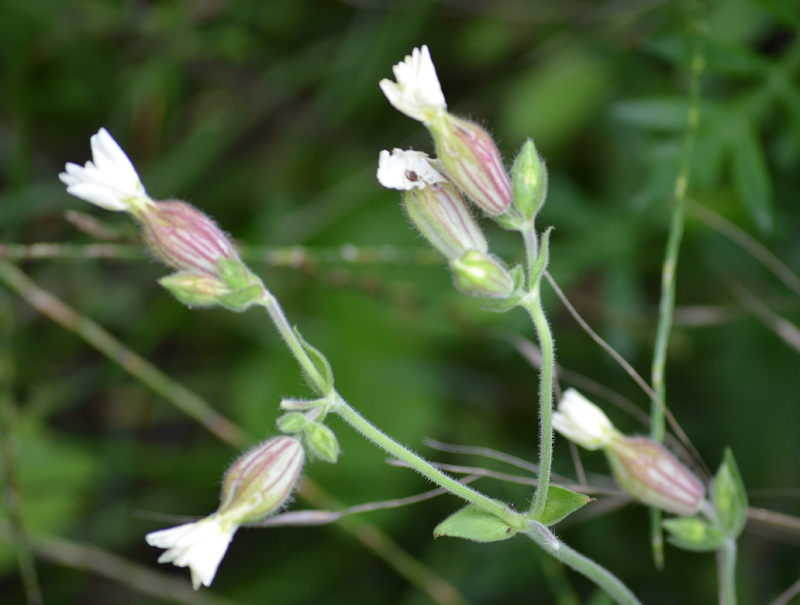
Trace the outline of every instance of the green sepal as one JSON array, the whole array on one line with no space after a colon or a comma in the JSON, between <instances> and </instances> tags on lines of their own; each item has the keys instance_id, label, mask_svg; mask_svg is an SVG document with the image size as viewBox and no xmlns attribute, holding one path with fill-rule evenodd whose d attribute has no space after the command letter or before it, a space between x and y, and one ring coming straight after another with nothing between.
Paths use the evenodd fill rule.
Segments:
<instances>
[{"instance_id":1,"label":"green sepal","mask_svg":"<svg viewBox=\"0 0 800 605\"><path fill-rule=\"evenodd\" d=\"M317 385L313 379L306 375L306 379L311 389L323 396L329 395L333 389L333 374L331 366L323 354L304 340L296 327L294 327L293 331L299 343L303 349L308 355L317 372L322 379L323 385Z\"/></svg>"},{"instance_id":2,"label":"green sepal","mask_svg":"<svg viewBox=\"0 0 800 605\"><path fill-rule=\"evenodd\" d=\"M211 307L219 304L218 300L220 296L229 293L229 289L223 281L215 277L204 274L187 272L178 272L159 279L158 283L173 294L180 302L190 307Z\"/></svg>"},{"instance_id":3,"label":"green sepal","mask_svg":"<svg viewBox=\"0 0 800 605\"><path fill-rule=\"evenodd\" d=\"M473 504L471 504L453 514L436 526L433 533L434 538L443 537L457 537L479 542L491 542L509 539L515 535L518 530L512 527L495 515Z\"/></svg>"},{"instance_id":4,"label":"green sepal","mask_svg":"<svg viewBox=\"0 0 800 605\"><path fill-rule=\"evenodd\" d=\"M493 300L483 305L481 309L492 312L506 312L518 306L525 294L523 289L525 276L523 268L519 265L517 265L508 271L513 281L514 285L513 291L511 295L504 299Z\"/></svg>"},{"instance_id":5,"label":"green sepal","mask_svg":"<svg viewBox=\"0 0 800 605\"><path fill-rule=\"evenodd\" d=\"M307 449L311 457L317 459L336 464L341 450L337 439L334 433L330 428L323 424L318 422L308 422L304 430L304 433Z\"/></svg>"},{"instance_id":6,"label":"green sepal","mask_svg":"<svg viewBox=\"0 0 800 605\"><path fill-rule=\"evenodd\" d=\"M508 207L503 214L489 217L502 228L512 231L523 232L533 226L532 219L526 219L513 205Z\"/></svg>"},{"instance_id":7,"label":"green sepal","mask_svg":"<svg viewBox=\"0 0 800 605\"><path fill-rule=\"evenodd\" d=\"M276 424L278 429L283 433L292 434L302 432L305 430L309 422L305 414L298 412L290 412L277 419Z\"/></svg>"},{"instance_id":8,"label":"green sepal","mask_svg":"<svg viewBox=\"0 0 800 605\"><path fill-rule=\"evenodd\" d=\"M746 524L748 502L744 485L731 449L726 449L723 462L713 480L711 487L711 493L712 503L718 515L718 526L727 538L737 538Z\"/></svg>"},{"instance_id":9,"label":"green sepal","mask_svg":"<svg viewBox=\"0 0 800 605\"><path fill-rule=\"evenodd\" d=\"M546 526L552 526L593 500L595 499L586 495L575 492L566 488L554 485L548 485L547 497L544 509L540 517L535 520Z\"/></svg>"},{"instance_id":10,"label":"green sepal","mask_svg":"<svg viewBox=\"0 0 800 605\"><path fill-rule=\"evenodd\" d=\"M247 309L258 302L263 292L263 286L259 285L254 285L239 289L225 295L220 296L216 299L220 305L232 311L241 312Z\"/></svg>"},{"instance_id":11,"label":"green sepal","mask_svg":"<svg viewBox=\"0 0 800 605\"><path fill-rule=\"evenodd\" d=\"M702 552L714 551L721 547L726 539L724 535L719 528L713 525L704 518L697 516L690 517L674 517L666 520L662 523L668 534L667 539L676 547L691 551Z\"/></svg>"},{"instance_id":12,"label":"green sepal","mask_svg":"<svg viewBox=\"0 0 800 605\"><path fill-rule=\"evenodd\" d=\"M219 270L219 277L233 290L240 290L249 286L255 282L261 281L252 274L246 265L240 259L230 259L222 258L217 261L217 266Z\"/></svg>"}]
</instances>

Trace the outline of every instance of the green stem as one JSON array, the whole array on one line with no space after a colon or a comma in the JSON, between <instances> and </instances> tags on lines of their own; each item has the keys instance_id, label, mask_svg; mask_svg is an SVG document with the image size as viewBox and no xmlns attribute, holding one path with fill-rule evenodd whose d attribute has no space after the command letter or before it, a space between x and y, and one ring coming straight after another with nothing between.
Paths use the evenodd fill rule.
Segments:
<instances>
[{"instance_id":1,"label":"green stem","mask_svg":"<svg viewBox=\"0 0 800 605\"><path fill-rule=\"evenodd\" d=\"M525 251L526 263L527 290L531 290L533 286L534 268L539 255L538 242L538 237L535 229L532 225L529 229L521 232L523 238Z\"/></svg>"},{"instance_id":2,"label":"green stem","mask_svg":"<svg viewBox=\"0 0 800 605\"><path fill-rule=\"evenodd\" d=\"M536 524L531 530L524 533L541 547L550 555L589 579L601 588L619 604L630 605L635 605L640 603L633 593L612 573L600 565L576 551L561 541L546 527L540 524Z\"/></svg>"},{"instance_id":3,"label":"green stem","mask_svg":"<svg viewBox=\"0 0 800 605\"><path fill-rule=\"evenodd\" d=\"M655 396L651 402L651 438L663 443L665 432L665 403L666 399L665 376L666 357L673 319L676 285L676 274L679 254L684 228L686 198L691 168L691 162L699 121L700 80L704 67L704 59L702 51L702 24L693 18L689 26L692 37L692 52L690 63L689 101L687 112L687 127L684 137L678 172L673 190L673 206L666 250L662 270L661 289L658 326L651 369L652 386ZM663 567L663 536L661 527L662 515L658 509L651 508L651 543L657 567Z\"/></svg>"},{"instance_id":4,"label":"green stem","mask_svg":"<svg viewBox=\"0 0 800 605\"><path fill-rule=\"evenodd\" d=\"M278 301L268 290L264 287L260 303L268 313L275 326L295 357L302 369L317 388L319 392L324 393L327 388L325 380L301 343L295 331L289 323Z\"/></svg>"},{"instance_id":5,"label":"green stem","mask_svg":"<svg viewBox=\"0 0 800 605\"><path fill-rule=\"evenodd\" d=\"M536 330L542 357L542 362L540 374L539 413L540 432L539 439L539 464L538 483L530 511L531 518L538 519L543 512L546 502L552 463L553 441L552 414L553 400L555 355L554 342L550 328L541 303L540 289L538 283L531 294L525 298L522 304L529 314L532 320Z\"/></svg>"},{"instance_id":6,"label":"green stem","mask_svg":"<svg viewBox=\"0 0 800 605\"><path fill-rule=\"evenodd\" d=\"M400 460L437 485L451 493L497 516L516 529L523 529L526 525L526 519L520 514L513 511L508 507L493 500L470 487L459 482L434 467L424 459L409 450L384 433L361 415L337 394L335 404L330 411L337 414L359 433L374 444L388 452L392 456Z\"/></svg>"},{"instance_id":7,"label":"green stem","mask_svg":"<svg viewBox=\"0 0 800 605\"><path fill-rule=\"evenodd\" d=\"M530 518L537 519L543 514L546 503L552 463L553 443L552 415L554 382L555 352L553 337L541 301L540 283L549 259L548 249L549 245L547 233L543 238L540 251L535 230L532 226L530 229L522 233L525 242L528 288L528 293L519 303L529 314L536 330L542 357L542 364L540 374L539 405L539 421L540 425L539 444L539 473L537 486L529 512Z\"/></svg>"},{"instance_id":8,"label":"green stem","mask_svg":"<svg viewBox=\"0 0 800 605\"><path fill-rule=\"evenodd\" d=\"M737 552L737 547L735 539L728 539L717 552L719 591L719 601L720 605L736 605L735 572L735 568Z\"/></svg>"}]
</instances>

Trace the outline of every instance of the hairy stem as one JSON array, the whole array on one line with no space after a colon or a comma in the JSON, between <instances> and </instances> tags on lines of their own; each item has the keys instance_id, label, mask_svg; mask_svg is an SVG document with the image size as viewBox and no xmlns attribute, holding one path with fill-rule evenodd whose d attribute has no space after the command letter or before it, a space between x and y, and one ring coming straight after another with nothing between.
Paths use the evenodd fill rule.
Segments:
<instances>
[{"instance_id":1,"label":"hairy stem","mask_svg":"<svg viewBox=\"0 0 800 605\"><path fill-rule=\"evenodd\" d=\"M612 573L597 563L579 553L561 541L544 525L537 524L529 531L524 533L547 552L547 553L592 581L601 588L619 604L630 605L635 605L640 603L633 593Z\"/></svg>"},{"instance_id":2,"label":"hairy stem","mask_svg":"<svg viewBox=\"0 0 800 605\"><path fill-rule=\"evenodd\" d=\"M552 463L553 445L552 411L553 403L555 356L554 340L541 301L540 282L548 261L548 238L546 233L542 241L540 250L535 229L532 227L522 234L525 242L527 273L527 287L529 292L520 303L529 314L536 330L542 357L539 394L539 420L540 424L539 443L539 466L538 483L529 512L530 518L537 519L543 514L546 503Z\"/></svg>"}]
</instances>

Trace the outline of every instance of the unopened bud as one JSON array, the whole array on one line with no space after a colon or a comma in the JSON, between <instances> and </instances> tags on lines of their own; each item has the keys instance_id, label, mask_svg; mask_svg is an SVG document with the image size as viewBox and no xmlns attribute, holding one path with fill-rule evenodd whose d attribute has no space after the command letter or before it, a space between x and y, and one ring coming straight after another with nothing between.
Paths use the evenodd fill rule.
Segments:
<instances>
[{"instance_id":1,"label":"unopened bud","mask_svg":"<svg viewBox=\"0 0 800 605\"><path fill-rule=\"evenodd\" d=\"M224 476L222 490L222 502L217 514L237 519L238 525L259 520L281 507L289 498L299 477L304 461L304 451L301 443L295 439L284 435L269 440L240 457L229 469Z\"/></svg>"},{"instance_id":2,"label":"unopened bud","mask_svg":"<svg viewBox=\"0 0 800 605\"><path fill-rule=\"evenodd\" d=\"M661 444L646 437L628 437L617 433L609 443L605 450L616 479L622 488L637 499L645 503L675 514L687 516L697 513L704 501L705 489L701 481Z\"/></svg>"},{"instance_id":3,"label":"unopened bud","mask_svg":"<svg viewBox=\"0 0 800 605\"><path fill-rule=\"evenodd\" d=\"M463 293L473 296L496 299L507 299L514 291L515 285L512 277L500 261L491 255L472 249L451 263L456 285Z\"/></svg>"},{"instance_id":4,"label":"unopened bud","mask_svg":"<svg viewBox=\"0 0 800 605\"><path fill-rule=\"evenodd\" d=\"M276 420L277 429L283 433L295 434L303 431L309 422L305 414L298 412L288 412Z\"/></svg>"},{"instance_id":5,"label":"unopened bud","mask_svg":"<svg viewBox=\"0 0 800 605\"><path fill-rule=\"evenodd\" d=\"M499 215L506 211L512 200L511 184L498 150L492 138L487 131L475 123L455 116L443 111L432 121L426 124L434 139L438 159L443 165L451 181L489 215Z\"/></svg>"},{"instance_id":6,"label":"unopened bud","mask_svg":"<svg viewBox=\"0 0 800 605\"><path fill-rule=\"evenodd\" d=\"M306 443L311 457L333 463L337 462L340 451L340 447L337 439L334 433L329 427L319 422L308 423L304 431Z\"/></svg>"},{"instance_id":7,"label":"unopened bud","mask_svg":"<svg viewBox=\"0 0 800 605\"><path fill-rule=\"evenodd\" d=\"M512 170L513 204L525 221L534 218L543 205L547 194L548 174L544 162L538 153L532 140L528 139L515 160Z\"/></svg>"},{"instance_id":8,"label":"unopened bud","mask_svg":"<svg viewBox=\"0 0 800 605\"><path fill-rule=\"evenodd\" d=\"M488 247L485 237L475 221L464 199L454 185L448 183L443 183L419 189L404 191L403 202L409 217L428 242L446 257L452 260L471 250L486 252Z\"/></svg>"},{"instance_id":9,"label":"unopened bud","mask_svg":"<svg viewBox=\"0 0 800 605\"><path fill-rule=\"evenodd\" d=\"M144 238L147 244L156 255L167 264L181 271L223 277L221 262L226 261L240 266L244 275L247 271L232 243L211 218L188 204L180 201L170 200L156 203L137 213L137 217L142 223Z\"/></svg>"},{"instance_id":10,"label":"unopened bud","mask_svg":"<svg viewBox=\"0 0 800 605\"><path fill-rule=\"evenodd\" d=\"M403 202L409 217L424 237L438 250L450 260L457 258L469 250L487 251L488 247L486 240L458 189L440 172L440 165L421 152L394 149L391 153L385 150L380 153L377 177L383 186L403 191Z\"/></svg>"}]
</instances>

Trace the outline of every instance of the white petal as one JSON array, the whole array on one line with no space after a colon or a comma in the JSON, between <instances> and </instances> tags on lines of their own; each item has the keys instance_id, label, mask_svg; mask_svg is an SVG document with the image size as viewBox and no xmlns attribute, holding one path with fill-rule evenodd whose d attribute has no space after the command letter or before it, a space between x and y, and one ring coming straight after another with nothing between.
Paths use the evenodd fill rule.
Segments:
<instances>
[{"instance_id":1,"label":"white petal","mask_svg":"<svg viewBox=\"0 0 800 605\"><path fill-rule=\"evenodd\" d=\"M130 209L132 205L143 200L150 201L132 164L124 152L105 129L101 128L91 139L93 161L89 161L82 167L73 163L68 163L65 168L67 170L59 175L60 180L67 185L68 193L106 209L116 211L125 211Z\"/></svg>"},{"instance_id":2,"label":"white petal","mask_svg":"<svg viewBox=\"0 0 800 605\"><path fill-rule=\"evenodd\" d=\"M446 109L446 102L427 46L422 45L421 49L415 48L410 56L406 56L404 61L392 67L397 83L387 79L380 81L380 86L387 98L393 106L410 117L423 122L429 122L438 114Z\"/></svg>"},{"instance_id":3,"label":"white petal","mask_svg":"<svg viewBox=\"0 0 800 605\"><path fill-rule=\"evenodd\" d=\"M409 150L394 149L390 154L387 150L380 151L377 175L379 182L386 188L402 190L409 190L415 188L421 188L438 183L447 182L446 178L432 165L431 160L425 153Z\"/></svg>"},{"instance_id":4,"label":"white petal","mask_svg":"<svg viewBox=\"0 0 800 605\"><path fill-rule=\"evenodd\" d=\"M212 583L218 567L238 526L234 524L223 524L218 516L213 515L200 521L150 533L145 538L149 545L167 549L157 560L161 563L172 563L177 566L190 568L194 588L198 589L201 585L208 586Z\"/></svg>"},{"instance_id":5,"label":"white petal","mask_svg":"<svg viewBox=\"0 0 800 605\"><path fill-rule=\"evenodd\" d=\"M574 389L568 389L563 395L558 407L558 411L553 414L552 421L554 429L570 440L585 448L592 450L605 447L616 430L606 415L595 405Z\"/></svg>"}]
</instances>

